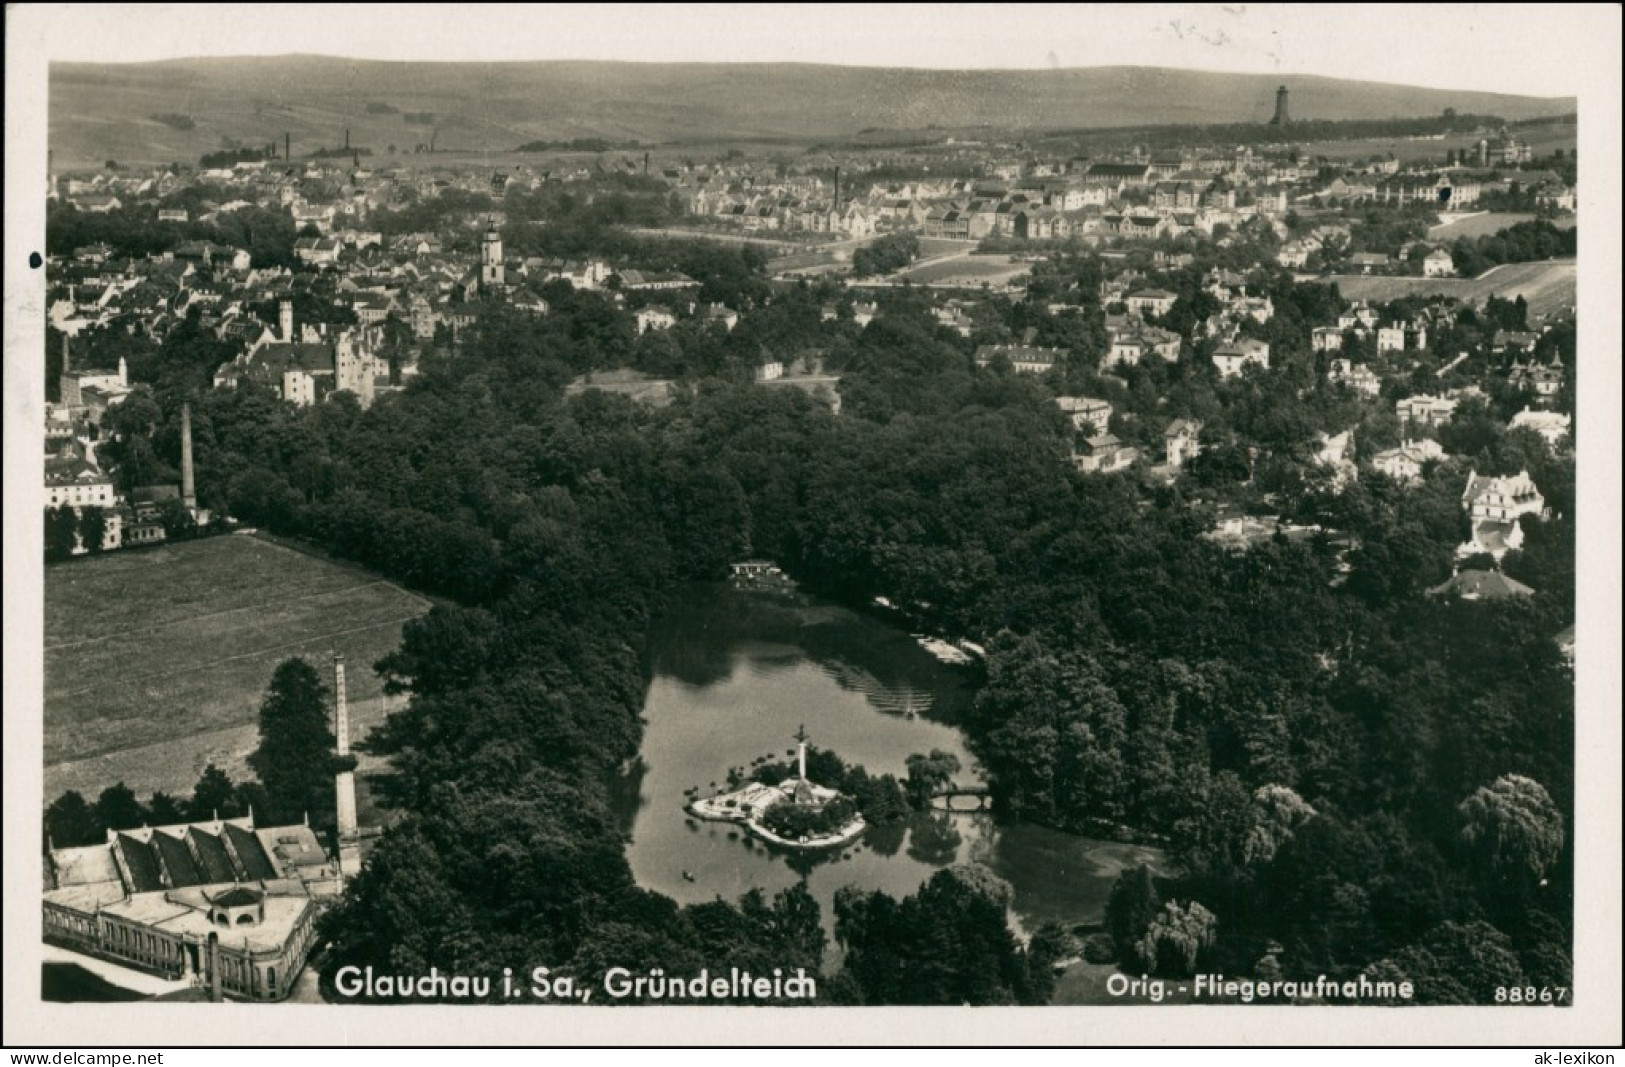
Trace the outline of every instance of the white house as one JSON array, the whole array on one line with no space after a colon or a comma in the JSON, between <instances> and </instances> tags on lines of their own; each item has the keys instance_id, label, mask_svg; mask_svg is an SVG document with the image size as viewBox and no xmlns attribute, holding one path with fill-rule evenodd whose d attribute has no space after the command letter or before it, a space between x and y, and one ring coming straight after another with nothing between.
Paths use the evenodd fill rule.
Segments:
<instances>
[{"instance_id":1,"label":"white house","mask_svg":"<svg viewBox=\"0 0 1625 1067\"><path fill-rule=\"evenodd\" d=\"M1267 370L1269 366L1269 345L1265 342L1249 338L1242 338L1217 348L1213 353L1212 360L1222 378L1233 377L1241 373L1243 368L1249 364L1258 366Z\"/></svg>"},{"instance_id":2,"label":"white house","mask_svg":"<svg viewBox=\"0 0 1625 1067\"><path fill-rule=\"evenodd\" d=\"M650 330L667 330L676 324L677 320L675 316L669 309L656 305L652 305L636 311L634 315L639 335Z\"/></svg>"},{"instance_id":3,"label":"white house","mask_svg":"<svg viewBox=\"0 0 1625 1067\"><path fill-rule=\"evenodd\" d=\"M1550 448L1558 448L1568 437L1570 432L1571 418L1568 414L1551 411L1533 410L1526 406L1522 411L1513 416L1509 429L1528 429L1540 435Z\"/></svg>"},{"instance_id":4,"label":"white house","mask_svg":"<svg viewBox=\"0 0 1625 1067\"><path fill-rule=\"evenodd\" d=\"M1070 416L1073 425L1076 430L1087 432L1089 436L1101 436L1108 432L1112 406L1107 400L1084 397L1060 396L1056 398L1057 405Z\"/></svg>"}]
</instances>

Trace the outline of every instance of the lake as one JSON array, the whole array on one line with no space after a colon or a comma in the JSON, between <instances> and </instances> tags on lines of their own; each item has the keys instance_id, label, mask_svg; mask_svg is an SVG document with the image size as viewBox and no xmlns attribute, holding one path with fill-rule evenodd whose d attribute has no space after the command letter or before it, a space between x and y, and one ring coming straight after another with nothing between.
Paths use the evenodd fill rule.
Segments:
<instances>
[{"instance_id":1,"label":"lake","mask_svg":"<svg viewBox=\"0 0 1625 1067\"><path fill-rule=\"evenodd\" d=\"M804 881L832 928L832 897L843 885L882 890L897 898L911 894L936 871L956 862L983 862L1013 885L1012 926L1023 935L1048 919L1073 924L1099 922L1113 882L1124 866L1161 860L1155 849L1091 840L1028 824L999 824L987 813L975 810L918 814L908 825L871 830L857 844L825 854L774 851L731 825L693 820L683 811L684 791L697 786L703 796L726 787L729 768L748 768L762 756L781 761L795 748L795 732L804 724L812 744L877 773L904 777L906 756L936 749L956 755L962 765L957 784L979 783L982 776L958 727L974 693L967 669L945 665L923 650L910 635L880 620L797 593L742 591L717 583L684 586L652 629L649 649L651 682L643 711L646 724L640 762L615 782L613 802L630 838L627 857L638 884L688 904L737 897L755 887L769 895Z\"/></svg>"}]
</instances>

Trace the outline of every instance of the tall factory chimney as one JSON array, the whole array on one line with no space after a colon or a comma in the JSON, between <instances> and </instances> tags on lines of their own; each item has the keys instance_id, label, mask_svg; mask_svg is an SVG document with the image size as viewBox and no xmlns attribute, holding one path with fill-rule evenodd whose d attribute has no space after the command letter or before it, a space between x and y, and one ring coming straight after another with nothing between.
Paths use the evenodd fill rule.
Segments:
<instances>
[{"instance_id":1,"label":"tall factory chimney","mask_svg":"<svg viewBox=\"0 0 1625 1067\"><path fill-rule=\"evenodd\" d=\"M1277 126L1284 126L1290 123L1289 104L1289 90L1284 84L1277 89L1275 112L1270 124Z\"/></svg>"},{"instance_id":2,"label":"tall factory chimney","mask_svg":"<svg viewBox=\"0 0 1625 1067\"><path fill-rule=\"evenodd\" d=\"M359 869L358 830L354 773L348 766L350 752L349 725L344 663L342 655L334 654L335 685L335 727L337 754L342 765L335 779L337 832L339 844L339 863L341 876L348 877Z\"/></svg>"},{"instance_id":3,"label":"tall factory chimney","mask_svg":"<svg viewBox=\"0 0 1625 1067\"><path fill-rule=\"evenodd\" d=\"M294 343L293 335L294 319L293 308L291 300L282 300L279 305L279 326L280 338L283 343Z\"/></svg>"},{"instance_id":4,"label":"tall factory chimney","mask_svg":"<svg viewBox=\"0 0 1625 1067\"><path fill-rule=\"evenodd\" d=\"M181 415L181 456L182 502L189 513L195 513L197 509L194 476L192 439L189 403L183 403Z\"/></svg>"},{"instance_id":5,"label":"tall factory chimney","mask_svg":"<svg viewBox=\"0 0 1625 1067\"><path fill-rule=\"evenodd\" d=\"M59 376L59 403L68 406L77 406L83 403L78 380L72 373L69 335L64 331L62 339L62 364Z\"/></svg>"},{"instance_id":6,"label":"tall factory chimney","mask_svg":"<svg viewBox=\"0 0 1625 1067\"><path fill-rule=\"evenodd\" d=\"M345 150L350 150L350 131L347 127L345 130L345 139L344 146Z\"/></svg>"},{"instance_id":7,"label":"tall factory chimney","mask_svg":"<svg viewBox=\"0 0 1625 1067\"><path fill-rule=\"evenodd\" d=\"M840 198L841 192L840 183L841 175L840 168L837 166L834 171L833 187L833 207L838 210L840 206Z\"/></svg>"},{"instance_id":8,"label":"tall factory chimney","mask_svg":"<svg viewBox=\"0 0 1625 1067\"><path fill-rule=\"evenodd\" d=\"M284 138L284 160L291 160L291 133L285 131Z\"/></svg>"},{"instance_id":9,"label":"tall factory chimney","mask_svg":"<svg viewBox=\"0 0 1625 1067\"><path fill-rule=\"evenodd\" d=\"M646 151L643 157L643 172L645 176L649 173L650 165L650 153Z\"/></svg>"}]
</instances>

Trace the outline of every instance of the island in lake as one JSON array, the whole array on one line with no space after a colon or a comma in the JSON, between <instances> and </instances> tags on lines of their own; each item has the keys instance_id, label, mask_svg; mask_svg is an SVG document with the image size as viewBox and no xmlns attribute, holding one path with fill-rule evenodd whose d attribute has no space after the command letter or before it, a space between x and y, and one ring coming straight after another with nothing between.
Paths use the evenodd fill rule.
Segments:
<instances>
[{"instance_id":1,"label":"island in lake","mask_svg":"<svg viewBox=\"0 0 1625 1067\"><path fill-rule=\"evenodd\" d=\"M804 726L797 730L797 776L775 783L753 780L736 789L688 802L685 809L699 820L737 822L753 835L773 845L797 849L820 849L840 847L858 838L867 827L855 801L833 789L817 785L806 776L807 736Z\"/></svg>"}]
</instances>

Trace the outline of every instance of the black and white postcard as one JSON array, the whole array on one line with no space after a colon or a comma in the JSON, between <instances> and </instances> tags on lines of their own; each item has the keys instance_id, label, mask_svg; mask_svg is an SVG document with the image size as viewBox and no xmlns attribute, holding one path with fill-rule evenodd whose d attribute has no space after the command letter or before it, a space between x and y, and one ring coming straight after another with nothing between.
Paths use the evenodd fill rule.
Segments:
<instances>
[{"instance_id":1,"label":"black and white postcard","mask_svg":"<svg viewBox=\"0 0 1625 1067\"><path fill-rule=\"evenodd\" d=\"M1619 1040L1619 9L1607 7L1189 5L406 7L22 5L7 8L6 443L6 1038L10 1042L320 1041L813 1041L1595 1045Z\"/></svg>"}]
</instances>

